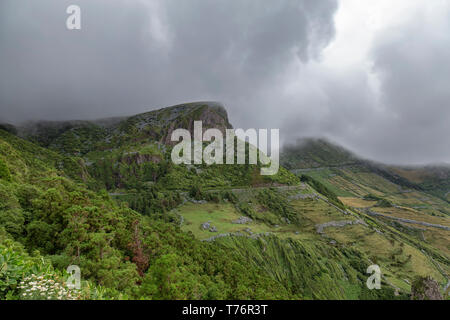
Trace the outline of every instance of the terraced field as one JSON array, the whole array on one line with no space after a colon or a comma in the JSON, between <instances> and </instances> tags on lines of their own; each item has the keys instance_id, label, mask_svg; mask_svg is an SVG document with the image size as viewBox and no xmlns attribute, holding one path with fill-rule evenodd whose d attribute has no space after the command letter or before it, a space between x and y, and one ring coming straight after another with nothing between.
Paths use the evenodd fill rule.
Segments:
<instances>
[{"instance_id":1,"label":"terraced field","mask_svg":"<svg viewBox=\"0 0 450 320\"><path fill-rule=\"evenodd\" d=\"M397 290L407 292L411 291L411 283L416 275L431 276L442 284L447 283L447 275L450 271L448 263L449 251L448 231L429 227L401 224L404 230L389 221L375 219L358 211L369 208L379 213L407 219L420 219L435 224L449 225L447 218L424 214L417 210L405 207L378 208L375 201L368 201L358 197L339 197L347 206L356 209L341 210L329 203L308 186L304 185L296 188L285 189L279 188L278 192L284 193L289 200L289 204L295 211L300 221L299 225L280 222L276 225L268 223L264 218L268 216L276 217L275 213L257 203L255 196L257 189L239 189L233 190L239 200L251 205L262 220L257 218L245 224L232 223L243 217L236 204L228 203L206 203L200 204L188 202L174 211L183 218L182 230L192 232L196 238L203 240L214 240L224 235L232 238L237 235L241 237L256 238L274 235L282 239L288 239L319 243L325 247L333 247L358 250L368 257L368 263L377 263L382 269L384 281ZM439 263L431 257L437 248L443 254ZM201 226L206 222L217 230L213 232ZM423 247L417 243L423 243L427 247ZM319 226L325 226L322 230Z\"/></svg>"},{"instance_id":2,"label":"terraced field","mask_svg":"<svg viewBox=\"0 0 450 320\"><path fill-rule=\"evenodd\" d=\"M217 204L213 203L199 204L189 203L173 211L183 217L182 230L192 232L197 239L204 240L220 235L232 233L234 234L239 233L248 237L261 235L272 234L282 238L288 238L299 239L303 236L298 232L299 228L293 225L283 224L273 226L257 220L242 224L232 222L239 220L243 215L231 204ZM210 229L205 229L201 226L205 223L209 223L210 226L216 228L217 232L211 232Z\"/></svg>"}]
</instances>

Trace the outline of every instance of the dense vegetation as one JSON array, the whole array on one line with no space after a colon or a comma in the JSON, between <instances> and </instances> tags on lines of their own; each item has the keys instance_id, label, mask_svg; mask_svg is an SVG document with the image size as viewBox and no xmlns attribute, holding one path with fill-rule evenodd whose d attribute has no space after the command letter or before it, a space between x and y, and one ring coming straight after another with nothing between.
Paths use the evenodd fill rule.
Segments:
<instances>
[{"instance_id":1,"label":"dense vegetation","mask_svg":"<svg viewBox=\"0 0 450 320\"><path fill-rule=\"evenodd\" d=\"M2 259L7 268L3 267L0 276L2 287L2 298L20 298L20 283L25 277L36 274L52 278L61 277L66 267L73 264L79 265L83 273L83 278L96 284L104 293L99 298L203 299L227 299L302 298L302 292L288 287L256 264L249 265L246 257L231 248L198 241L193 236L180 231L170 214L160 215L180 202L179 194L152 187L142 190L129 201L142 215L124 205L116 204L105 191L97 192L88 189L54 166L55 154L2 131L0 160L3 168L0 186L1 229L3 234L2 247ZM282 203L273 192L261 192L261 200L272 208L277 203ZM283 205L279 208L281 214L289 219L290 209ZM233 197L222 192L216 202ZM35 256L29 256L27 252L38 252ZM253 240L247 240L250 246Z\"/></svg>"},{"instance_id":2,"label":"dense vegetation","mask_svg":"<svg viewBox=\"0 0 450 320\"><path fill-rule=\"evenodd\" d=\"M173 107L127 118L96 122L40 123L31 129L4 127L0 131L0 299L228 299L383 299L406 298L408 290L403 288L399 295L394 295L393 285L383 280L383 290L370 291L365 286L367 266L377 260L392 268L394 278L405 278L402 267L411 268L412 259L420 259L412 248L419 248L446 267L448 260L435 249L418 241L419 232L392 223L388 226L369 217L364 217L367 225L363 232L355 231L358 240L338 243L325 234L316 234L316 224L344 218L338 208L349 210L338 197L332 185L309 174L298 177L282 167L276 176L259 175L261 165L174 165L170 159L171 145L166 141L171 125L175 124L191 130L193 118L213 119L224 128L230 127L225 111L218 107L203 104ZM356 244L373 245L365 237L371 240L380 228L385 233L379 242L392 244L391 258L384 260L384 255L365 250ZM64 284L68 265L77 265L81 268L83 283L82 290L74 292ZM216 211L229 216L229 221L221 216L215 218L218 227L229 233L237 232L240 236L223 236L201 227L206 221L202 217L212 216ZM30 293L28 285L35 281L60 288L51 294ZM361 200L376 201L379 207L389 207L392 202L385 197L368 194ZM187 204L192 205L195 224L183 224L183 212ZM336 164L352 162L354 157L342 150L336 157ZM317 156L317 164L323 163L333 150L323 141L324 152ZM252 225L240 224L241 216L252 219ZM216 236L215 241L200 241L199 233L203 240ZM424 263L423 270L430 270L430 266Z\"/></svg>"},{"instance_id":3,"label":"dense vegetation","mask_svg":"<svg viewBox=\"0 0 450 320\"><path fill-rule=\"evenodd\" d=\"M324 184L317 180L307 175L301 175L300 180L307 183L313 187L316 191L325 196L332 202L339 207L343 209L345 208L344 204L341 202L335 193L324 185Z\"/></svg>"}]
</instances>

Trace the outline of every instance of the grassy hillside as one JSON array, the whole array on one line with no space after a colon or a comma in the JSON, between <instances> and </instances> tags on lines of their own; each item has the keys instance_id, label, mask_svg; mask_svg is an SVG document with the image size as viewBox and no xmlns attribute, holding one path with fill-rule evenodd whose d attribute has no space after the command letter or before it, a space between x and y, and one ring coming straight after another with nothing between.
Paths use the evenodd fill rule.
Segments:
<instances>
[{"instance_id":1,"label":"grassy hillside","mask_svg":"<svg viewBox=\"0 0 450 320\"><path fill-rule=\"evenodd\" d=\"M359 224L345 227L346 231L330 230L329 234L338 242L357 248L368 254L375 253L371 259L385 265L392 272L385 275L394 286L405 289L405 281L397 281L412 272L427 274L444 283L449 280L450 238L450 207L447 200L439 197L442 193L435 193L438 189L447 190L448 178L444 169L429 168L428 169L388 167L361 160L350 165L337 165L333 158L329 163L322 162L322 167L304 168L303 163L308 163L309 154L305 153L299 168L292 169L296 174L305 176L320 183L330 192L338 196L339 200L347 206L347 210L356 213L375 229L371 231L364 231L365 227ZM309 141L314 145L305 149L310 150L320 147L315 141ZM303 146L295 152L302 153ZM430 187L426 188L426 182Z\"/></svg>"},{"instance_id":2,"label":"grassy hillside","mask_svg":"<svg viewBox=\"0 0 450 320\"><path fill-rule=\"evenodd\" d=\"M440 166L410 167L405 167L393 166L388 168L392 173L401 177L419 186L424 191L441 198L450 203L450 165L442 165Z\"/></svg>"},{"instance_id":3,"label":"grassy hillside","mask_svg":"<svg viewBox=\"0 0 450 320\"><path fill-rule=\"evenodd\" d=\"M350 165L357 163L360 161L357 157L347 150L331 143L324 139L308 138L298 140L295 144L286 146L283 150L282 154L280 157L284 166L289 169L307 169L323 167L334 167Z\"/></svg>"},{"instance_id":4,"label":"grassy hillside","mask_svg":"<svg viewBox=\"0 0 450 320\"><path fill-rule=\"evenodd\" d=\"M2 287L0 298L23 298L19 283L33 274L56 280L56 275L62 275L67 265L76 264L80 266L84 278L105 289L106 298L135 298L142 297L158 299L256 298L290 298L285 289L268 275L263 274L256 268L247 268L241 258L230 250L217 248L198 241L188 234L180 232L176 224L169 222L176 218L167 215L162 219L147 217L114 202L105 191L99 193L88 190L86 186L65 176L65 172L56 168L51 160L54 153L11 135L3 131L0 141L2 162L9 175L0 179L0 228L2 235L0 283ZM40 267L37 259L27 259L27 252L31 253L37 250L47 259L47 267ZM16 256L22 246L25 251L14 260L10 256L10 250ZM25 269L13 268L26 262L31 266Z\"/></svg>"},{"instance_id":5,"label":"grassy hillside","mask_svg":"<svg viewBox=\"0 0 450 320\"><path fill-rule=\"evenodd\" d=\"M10 175L1 178L1 246L2 270L0 274L1 298L16 299L26 299L22 283L34 275L64 285L64 269L73 263L80 266L85 283L83 291L62 295L61 299L117 299L138 298L161 299L279 299L340 298L359 297L346 292L345 287L361 288L363 273L349 262L344 267L352 277L344 276L338 265L342 254L336 251L328 257L315 260L317 245L325 254L328 245L319 243L308 249L299 240L288 240L286 234L278 238L268 235L263 238L231 237L222 241L201 242L192 231L179 229L180 216L174 212L163 215L142 215L112 200L107 193L90 191L83 183L78 183L65 175L64 170L55 168L52 158L53 152L41 148L2 131L1 145L3 165ZM253 195L246 195L271 212L262 214L259 225L268 230L277 226L266 223L292 224L286 218L291 209L287 207L287 198L275 195L279 191L262 189ZM232 191L227 197L219 198L209 195L215 191L205 192L203 197L223 208L223 218L227 217L226 210L245 210L239 206L246 197L244 189ZM265 256L274 261L269 265L262 265L257 261ZM331 283L338 286L336 290L323 289ZM297 253L289 257L293 244ZM271 246L270 250L260 244L266 242ZM40 160L32 159L35 153L40 155ZM382 292L388 296L392 296L392 291ZM55 298L47 293L43 298ZM332 263L320 259L334 259ZM200 205L194 212L201 213ZM254 256L250 265L249 255ZM278 265L278 271L274 270L273 265ZM373 298L382 297L378 292ZM5 156L14 154L17 158ZM297 193L293 188L290 193Z\"/></svg>"},{"instance_id":6,"label":"grassy hillside","mask_svg":"<svg viewBox=\"0 0 450 320\"><path fill-rule=\"evenodd\" d=\"M408 189L360 162L354 156L323 141L308 149L307 154L294 152L288 163L301 165L298 176L282 167L276 176L260 176L260 165L174 165L170 160L171 144L166 140L172 130L180 126L192 130L193 121L202 120L207 126L230 127L226 113L220 105L208 103L194 103L159 110L127 118L92 122L41 123L14 130L0 130L0 299L25 299L23 284L34 276L64 285L65 269L73 263L80 266L84 283L82 292L68 292L61 299L332 299L407 299L414 279L419 276L432 276L443 288L450 272L448 233L448 203L418 189ZM378 263L383 273L382 290L368 290L365 284L367 266ZM431 224L426 226L402 222L393 218L414 220Z\"/></svg>"}]
</instances>

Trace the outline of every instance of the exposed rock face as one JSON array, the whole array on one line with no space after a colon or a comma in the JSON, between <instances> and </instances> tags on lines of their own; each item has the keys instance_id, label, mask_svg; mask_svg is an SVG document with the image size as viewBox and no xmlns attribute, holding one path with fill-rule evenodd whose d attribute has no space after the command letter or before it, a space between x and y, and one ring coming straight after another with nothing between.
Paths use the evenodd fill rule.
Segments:
<instances>
[{"instance_id":1,"label":"exposed rock face","mask_svg":"<svg viewBox=\"0 0 450 320\"><path fill-rule=\"evenodd\" d=\"M324 234L324 228L333 227L343 227L347 225L354 225L359 224L367 226L367 224L362 220L345 220L341 221L333 221L322 224L320 224L316 225L316 229L317 233L322 234Z\"/></svg>"},{"instance_id":2,"label":"exposed rock face","mask_svg":"<svg viewBox=\"0 0 450 320\"><path fill-rule=\"evenodd\" d=\"M211 226L211 221L207 221L209 222L206 222L202 224L201 225L201 229L203 230L207 230L212 233L214 233L218 232L217 227L216 227L212 225Z\"/></svg>"},{"instance_id":3,"label":"exposed rock face","mask_svg":"<svg viewBox=\"0 0 450 320\"><path fill-rule=\"evenodd\" d=\"M211 226L210 224L210 220L209 222L206 222L201 225L201 228L204 230L209 230Z\"/></svg>"},{"instance_id":4,"label":"exposed rock face","mask_svg":"<svg viewBox=\"0 0 450 320\"><path fill-rule=\"evenodd\" d=\"M415 280L412 285L411 292L411 300L444 300L440 292L438 283L430 277L420 277Z\"/></svg>"},{"instance_id":5,"label":"exposed rock face","mask_svg":"<svg viewBox=\"0 0 450 320\"><path fill-rule=\"evenodd\" d=\"M212 128L219 129L224 135L226 129L232 129L225 109L219 102L193 102L160 109L140 114L134 116L90 121L45 121L31 122L21 127L15 128L0 124L0 128L17 131L21 137L29 138L45 147L50 147L71 155L84 155L94 150L104 150L113 149L125 143L155 140L172 146L178 142L171 142L171 136L173 131L180 128L187 129L193 134L194 128L194 121L202 121L203 131ZM70 140L70 144L65 143Z\"/></svg>"}]
</instances>

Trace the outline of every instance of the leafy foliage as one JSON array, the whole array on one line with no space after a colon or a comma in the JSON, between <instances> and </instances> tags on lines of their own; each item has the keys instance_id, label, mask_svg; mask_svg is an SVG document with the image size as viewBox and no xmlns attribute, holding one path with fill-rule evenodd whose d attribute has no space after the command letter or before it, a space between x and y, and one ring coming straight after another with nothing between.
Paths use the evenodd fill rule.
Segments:
<instances>
[{"instance_id":1,"label":"leafy foliage","mask_svg":"<svg viewBox=\"0 0 450 320\"><path fill-rule=\"evenodd\" d=\"M335 193L333 192L323 184L317 180L307 175L301 175L301 181L307 183L312 187L318 192L325 196L332 202L339 207L343 209L345 208L345 206L339 199Z\"/></svg>"}]
</instances>

